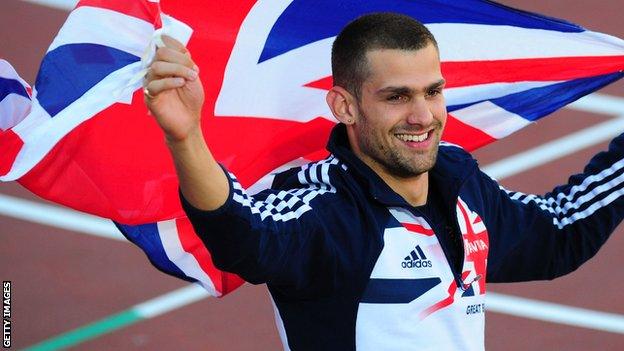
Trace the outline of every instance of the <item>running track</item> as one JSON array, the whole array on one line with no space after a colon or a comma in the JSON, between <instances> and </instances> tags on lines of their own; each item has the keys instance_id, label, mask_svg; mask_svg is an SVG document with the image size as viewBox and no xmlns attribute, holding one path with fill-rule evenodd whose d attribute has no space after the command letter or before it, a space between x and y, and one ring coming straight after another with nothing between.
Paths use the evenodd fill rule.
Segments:
<instances>
[{"instance_id":1,"label":"running track","mask_svg":"<svg viewBox=\"0 0 624 351\"><path fill-rule=\"evenodd\" d=\"M140 251L126 242L84 234L98 229L89 221L84 228L76 228L77 220L70 220L72 231L48 223L62 218L46 209L42 213L50 215L42 224L18 218L27 213L13 202L14 198L44 203L15 184L0 184L0 196L0 278L13 281L13 346L18 350L61 335L69 336L62 341L78 350L277 350L280 345L273 323L272 309L264 286L245 286L223 299L205 299L187 284L161 274L151 267ZM488 302L486 345L488 350L618 350L624 349L624 276L620 269L624 264L624 233L620 227L596 257L573 274L551 282L491 285L488 290L508 296L527 298L531 301L503 301L501 307ZM609 123L620 124L605 130L624 130L616 116L624 116L624 83L619 82L603 90L601 94L623 98L609 105L597 98L559 112L543 121L476 153L481 165L490 165L555 139L573 135L574 140L554 147L565 155L539 166L518 170L511 176L499 177L505 187L526 192L542 193L567 179L568 175L581 169L587 159L607 144L603 131L590 135L589 131ZM0 4L0 56L9 60L28 81L33 82L39 60L68 12L16 0L2 0ZM621 1L607 0L592 3L578 0L524 1L502 1L510 5L567 19L594 30L624 37L621 14ZM597 327L575 327L567 325L580 315L581 322L592 322L588 315L575 310L568 314L535 304L535 300L614 314L614 325L620 328L619 333L600 330L607 321L603 315L596 317ZM173 300L144 302L176 290L185 288L186 297L176 296ZM562 318L557 322L547 322L517 315L541 313ZM201 300L176 309L179 299ZM517 306L514 314L490 312ZM565 147L584 144L579 150L566 152ZM107 234L110 227L105 226L98 233ZM79 337L87 338L85 342L77 344ZM139 322L140 316L152 317ZM164 306L173 310L158 310Z\"/></svg>"}]
</instances>

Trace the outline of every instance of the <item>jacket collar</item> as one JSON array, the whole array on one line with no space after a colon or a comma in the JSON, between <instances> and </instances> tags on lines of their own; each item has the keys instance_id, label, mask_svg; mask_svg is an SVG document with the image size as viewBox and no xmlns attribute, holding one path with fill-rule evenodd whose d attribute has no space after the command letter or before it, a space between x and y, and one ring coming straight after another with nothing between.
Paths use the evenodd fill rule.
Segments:
<instances>
[{"instance_id":1,"label":"jacket collar","mask_svg":"<svg viewBox=\"0 0 624 351\"><path fill-rule=\"evenodd\" d=\"M363 189L370 194L372 198L387 206L394 207L403 207L410 206L405 200L385 183L383 179L354 154L350 148L345 125L340 123L333 128L327 145L327 149L350 168L351 173ZM458 148L450 151L451 147L440 147L439 149L436 163L431 171L429 171L430 181L444 185L436 187L446 203L455 203L461 186L465 181L477 168L476 161L466 152Z\"/></svg>"}]
</instances>

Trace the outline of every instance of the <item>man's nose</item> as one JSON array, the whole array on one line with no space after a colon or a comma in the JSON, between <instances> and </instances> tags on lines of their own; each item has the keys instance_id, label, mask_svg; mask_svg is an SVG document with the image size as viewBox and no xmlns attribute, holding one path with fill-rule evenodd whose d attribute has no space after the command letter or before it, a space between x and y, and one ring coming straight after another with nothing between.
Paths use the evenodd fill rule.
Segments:
<instances>
[{"instance_id":1,"label":"man's nose","mask_svg":"<svg viewBox=\"0 0 624 351\"><path fill-rule=\"evenodd\" d=\"M407 120L409 124L417 125L428 126L432 123L433 119L433 114L427 102L423 97L419 97L412 100L409 113Z\"/></svg>"}]
</instances>

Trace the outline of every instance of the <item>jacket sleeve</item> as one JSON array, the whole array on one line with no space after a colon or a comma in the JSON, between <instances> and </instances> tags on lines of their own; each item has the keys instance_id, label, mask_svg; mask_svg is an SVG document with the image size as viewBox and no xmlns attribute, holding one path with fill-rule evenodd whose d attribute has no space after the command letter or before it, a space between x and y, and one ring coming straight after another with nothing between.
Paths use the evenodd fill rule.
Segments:
<instances>
[{"instance_id":1,"label":"jacket sleeve","mask_svg":"<svg viewBox=\"0 0 624 351\"><path fill-rule=\"evenodd\" d=\"M202 211L195 208L180 194L182 205L196 232L210 252L214 264L219 269L237 274L247 281L255 284L264 283L271 283L276 286L286 286L290 289L303 290L311 286L324 286L320 280L333 276L334 258L334 250L326 223L319 212L321 197L324 204L328 196L332 196L332 189L313 187L290 190L266 190L254 196L248 195L232 173L225 172L229 180L230 192L225 204L213 211Z\"/></svg>"},{"instance_id":2,"label":"jacket sleeve","mask_svg":"<svg viewBox=\"0 0 624 351\"><path fill-rule=\"evenodd\" d=\"M608 150L595 155L584 169L583 173L571 176L567 184L556 188L543 196L529 195L518 192L511 192L499 187L493 180L482 173L486 190L486 215L484 220L488 231L490 243L488 259L488 282L508 282L553 279L573 271L586 261L596 254L624 217L624 134L612 140Z\"/></svg>"}]
</instances>

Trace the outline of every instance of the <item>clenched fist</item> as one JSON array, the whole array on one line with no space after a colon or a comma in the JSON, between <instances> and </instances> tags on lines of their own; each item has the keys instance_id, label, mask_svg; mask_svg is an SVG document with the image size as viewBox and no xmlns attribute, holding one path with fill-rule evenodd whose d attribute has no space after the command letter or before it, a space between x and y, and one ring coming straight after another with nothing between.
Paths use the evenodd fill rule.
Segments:
<instances>
[{"instance_id":1,"label":"clenched fist","mask_svg":"<svg viewBox=\"0 0 624 351\"><path fill-rule=\"evenodd\" d=\"M150 66L144 82L145 101L148 108L164 132L169 142L178 142L184 140L194 133L201 132L200 124L201 112L204 100L204 91L198 75L199 68L193 61L189 52L183 44L171 37L163 36L164 47L158 48L153 61Z\"/></svg>"}]
</instances>

